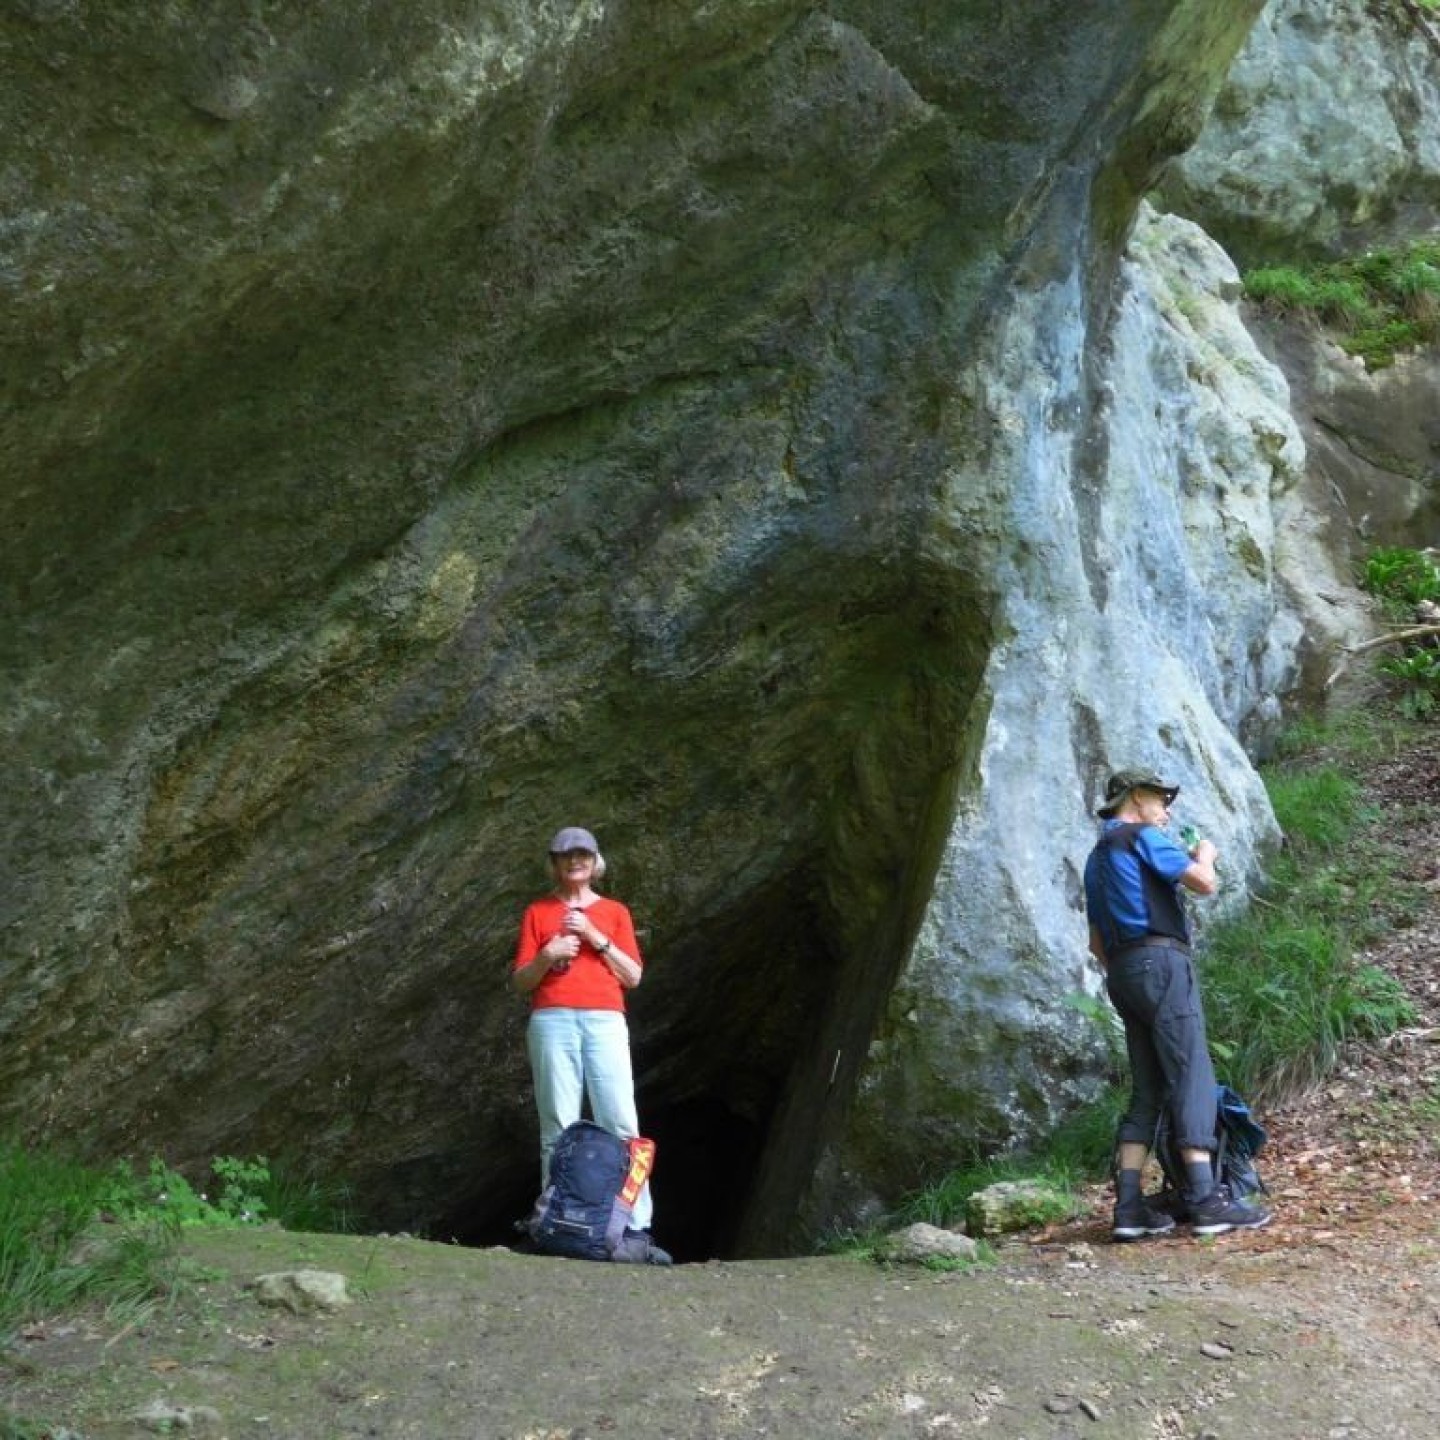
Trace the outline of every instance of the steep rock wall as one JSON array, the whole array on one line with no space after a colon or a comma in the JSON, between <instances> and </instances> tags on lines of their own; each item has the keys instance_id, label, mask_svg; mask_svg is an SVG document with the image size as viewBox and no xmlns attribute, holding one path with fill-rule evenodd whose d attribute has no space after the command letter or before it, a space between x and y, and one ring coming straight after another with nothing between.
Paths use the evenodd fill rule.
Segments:
<instances>
[{"instance_id":1,"label":"steep rock wall","mask_svg":"<svg viewBox=\"0 0 1440 1440\"><path fill-rule=\"evenodd\" d=\"M1272 0L1251 30L1196 144L1169 167L1160 190L1166 204L1205 226L1242 265L1288 264L1402 244L1440 230L1440 16L1406 0L1340 0L1323 6L1311 0ZM1367 553L1378 545L1431 546L1440 516L1440 429L1435 400L1440 363L1433 351L1403 354L1394 365L1373 371L1343 351L1312 322L1253 312L1247 321L1267 352L1284 370L1308 456L1305 479L1310 523L1325 530L1327 550L1358 573ZM1321 602L1331 607L1349 602L1343 591ZM1316 665L1307 680L1325 682Z\"/></svg>"},{"instance_id":2,"label":"steep rock wall","mask_svg":"<svg viewBox=\"0 0 1440 1440\"><path fill-rule=\"evenodd\" d=\"M1267 813L1232 735L1264 715L1291 662L1254 633L1274 615L1269 557L1246 554L1256 589L1233 622L1203 597L1153 604L1186 546L1175 527L1140 542L1128 532L1178 480L1166 467L1119 476L1100 347L1117 254L1156 166L1191 137L1254 4L832 5L467 4L170 5L157 15L30 0L3 17L3 439L5 847L1 1087L6 1118L39 1133L196 1164L214 1152L292 1154L352 1178L377 1219L479 1233L518 1212L535 1182L521 1015L502 984L519 906L544 883L543 840L562 821L597 828L652 962L633 1009L642 1107L671 1167L670 1223L691 1218L690 1248L777 1248L836 1210L857 1088L887 1082L868 1050L899 972L939 966L934 996L998 1042L972 1060L1000 1088L1018 1065L1025 1095L1003 1122L1023 1129L1054 1109L1040 1072L1083 1068L1091 1040L1062 1004L1075 981L1075 861L1087 796L1105 765L1140 748L1211 782L1242 870ZM1150 713L1136 634L1161 637L1180 712ZM1186 571L1228 570L1235 549L1219 527ZM997 1135L996 1103L983 1103L973 1128ZM1140 493L1106 510L1121 479Z\"/></svg>"},{"instance_id":3,"label":"steep rock wall","mask_svg":"<svg viewBox=\"0 0 1440 1440\"><path fill-rule=\"evenodd\" d=\"M1105 772L1132 763L1154 765L1182 783L1176 814L1216 840L1223 856L1221 897L1192 907L1198 927L1244 903L1250 859L1277 838L1267 799L1239 740L1261 749L1310 656L1332 662L1336 647L1365 633L1367 618L1315 521L1305 453L1282 371L1264 357L1242 320L1234 264L1196 225L1143 210L1120 273L1096 405L1083 404L1086 337L1079 308L1052 294L1048 314L1006 320L1071 342L1070 365L1054 367L1048 394L997 367L991 372L1004 403L1049 404L1046 418L1019 415L1007 430L1028 453L1028 491L1010 493L1013 570L1004 588L1002 638L991 651L984 686L989 703L979 754L980 783L963 796L915 944L869 1047L849 1131L820 1164L820 1192L840 1196L853 1219L872 1218L936 1173L935 1159L979 1142L997 1148L1046 1128L1093 1088L1097 1071L1078 1020L1097 983L1087 955L1081 877Z\"/></svg>"}]
</instances>

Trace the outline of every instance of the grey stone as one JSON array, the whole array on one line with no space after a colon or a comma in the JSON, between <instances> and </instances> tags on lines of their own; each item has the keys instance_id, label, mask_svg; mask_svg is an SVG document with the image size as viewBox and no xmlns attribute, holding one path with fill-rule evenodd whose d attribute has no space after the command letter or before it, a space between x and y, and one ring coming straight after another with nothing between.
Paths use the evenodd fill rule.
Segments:
<instances>
[{"instance_id":1,"label":"grey stone","mask_svg":"<svg viewBox=\"0 0 1440 1440\"><path fill-rule=\"evenodd\" d=\"M1340 253L1403 239L1435 229L1440 213L1440 29L1409 6L1372 6L1364 0L1330 0L1321 8L1309 0L1272 0L1248 36L1197 144L1175 163L1163 189L1169 203L1200 223L1248 265L1315 254Z\"/></svg>"},{"instance_id":2,"label":"grey stone","mask_svg":"<svg viewBox=\"0 0 1440 1440\"><path fill-rule=\"evenodd\" d=\"M296 1314L314 1311L335 1311L351 1303L346 1278L340 1273L303 1269L294 1271L268 1273L257 1277L249 1287L260 1305L287 1309Z\"/></svg>"},{"instance_id":3,"label":"grey stone","mask_svg":"<svg viewBox=\"0 0 1440 1440\"><path fill-rule=\"evenodd\" d=\"M906 1227L885 1237L879 1248L880 1256L896 1263L923 1263L932 1259L954 1260L969 1262L977 1259L979 1252L977 1241L964 1233L919 1222Z\"/></svg>"},{"instance_id":4,"label":"grey stone","mask_svg":"<svg viewBox=\"0 0 1440 1440\"><path fill-rule=\"evenodd\" d=\"M998 1182L971 1194L966 1207L966 1227L971 1234L994 1236L1023 1230L1069 1218L1076 1212L1073 1198L1043 1182L1027 1180Z\"/></svg>"},{"instance_id":5,"label":"grey stone","mask_svg":"<svg viewBox=\"0 0 1440 1440\"><path fill-rule=\"evenodd\" d=\"M152 1400L135 1412L132 1418L145 1429L160 1434L179 1432L207 1433L219 1427L223 1421L220 1413L212 1407L202 1405L192 1406L157 1398Z\"/></svg>"}]
</instances>

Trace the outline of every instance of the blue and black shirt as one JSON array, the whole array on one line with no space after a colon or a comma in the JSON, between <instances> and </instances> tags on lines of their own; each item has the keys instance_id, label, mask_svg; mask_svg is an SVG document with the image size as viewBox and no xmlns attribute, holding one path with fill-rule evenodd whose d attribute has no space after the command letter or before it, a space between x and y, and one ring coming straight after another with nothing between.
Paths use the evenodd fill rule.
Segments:
<instances>
[{"instance_id":1,"label":"blue and black shirt","mask_svg":"<svg viewBox=\"0 0 1440 1440\"><path fill-rule=\"evenodd\" d=\"M1099 839L1088 860L1084 876L1088 921L1098 929L1106 956L1125 945L1150 937L1168 937L1188 946L1190 933L1179 889L1179 878L1192 863L1192 857L1155 826L1115 820L1105 821Z\"/></svg>"}]
</instances>

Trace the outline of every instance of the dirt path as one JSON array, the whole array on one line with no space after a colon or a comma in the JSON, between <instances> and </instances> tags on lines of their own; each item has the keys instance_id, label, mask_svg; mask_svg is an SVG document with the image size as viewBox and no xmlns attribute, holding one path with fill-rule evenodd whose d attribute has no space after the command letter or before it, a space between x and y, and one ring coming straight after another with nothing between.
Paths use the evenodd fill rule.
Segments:
<instances>
[{"instance_id":1,"label":"dirt path","mask_svg":"<svg viewBox=\"0 0 1440 1440\"><path fill-rule=\"evenodd\" d=\"M1420 898L1409 923L1369 957L1405 982L1419 1012L1416 1024L1386 1044L1359 1051L1316 1093L1261 1115L1273 1135L1264 1165L1278 1213L1269 1230L1198 1244L1186 1236L1122 1248L1107 1243L1107 1196L1081 1222L1009 1245L996 1268L954 1275L890 1268L843 1258L697 1265L658 1270L595 1266L395 1239L291 1235L276 1231L200 1232L189 1247L201 1278L176 1310L128 1332L87 1320L37 1327L0 1369L0 1405L42 1426L0 1429L0 1440L109 1440L179 1432L236 1440L598 1440L610 1436L690 1439L989 1436L1010 1440L1150 1440L1431 1440L1440 1430L1440 906L1440 738L1376 766L1366 779ZM247 1284L261 1273L300 1267L343 1273L353 1300L341 1309L304 1314L262 1307Z\"/></svg>"},{"instance_id":2,"label":"dirt path","mask_svg":"<svg viewBox=\"0 0 1440 1440\"><path fill-rule=\"evenodd\" d=\"M944 1275L835 1258L688 1266L667 1271L589 1265L401 1240L364 1240L238 1231L204 1234L193 1251L208 1275L184 1309L120 1337L84 1323L36 1332L5 1376L5 1403L18 1414L50 1420L53 1440L93 1440L185 1431L240 1440L479 1437L483 1440L598 1440L604 1436L687 1437L1095 1436L1297 1440L1432 1439L1440 1406L1434 1305L1440 1265L1435 1244L1412 1246L1398 1271L1388 1244L1260 1250L1251 1237L1131 1247L1055 1241L1012 1247L996 1269ZM262 1307L244 1283L262 1272L304 1266L346 1274L354 1301L335 1311L301 1315Z\"/></svg>"}]
</instances>

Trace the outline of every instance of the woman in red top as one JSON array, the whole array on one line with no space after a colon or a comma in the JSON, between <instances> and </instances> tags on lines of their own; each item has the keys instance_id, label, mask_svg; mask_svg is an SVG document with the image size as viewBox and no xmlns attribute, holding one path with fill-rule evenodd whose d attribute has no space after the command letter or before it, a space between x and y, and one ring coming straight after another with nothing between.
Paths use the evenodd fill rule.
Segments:
<instances>
[{"instance_id":1,"label":"woman in red top","mask_svg":"<svg viewBox=\"0 0 1440 1440\"><path fill-rule=\"evenodd\" d=\"M532 1008L527 1036L540 1128L542 1187L548 1182L550 1153L559 1132L582 1117L582 1100L588 1097L593 1122L626 1139L639 1135L623 992L640 984L643 965L629 909L620 902L595 892L591 883L602 879L606 866L591 831L567 826L553 837L549 849L555 891L529 905L523 915L511 979L517 993L530 995ZM654 1212L647 1185L635 1205L635 1229L649 1230Z\"/></svg>"}]
</instances>

